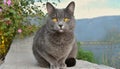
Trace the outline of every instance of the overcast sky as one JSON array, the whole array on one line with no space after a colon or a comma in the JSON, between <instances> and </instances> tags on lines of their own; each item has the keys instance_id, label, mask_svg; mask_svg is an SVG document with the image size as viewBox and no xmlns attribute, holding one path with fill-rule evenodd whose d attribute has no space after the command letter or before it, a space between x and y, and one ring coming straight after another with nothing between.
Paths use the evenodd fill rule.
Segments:
<instances>
[{"instance_id":1,"label":"overcast sky","mask_svg":"<svg viewBox=\"0 0 120 69\"><path fill-rule=\"evenodd\" d=\"M74 14L76 19L90 18L102 16L107 16L116 15L120 15L120 0L61 0L60 4L59 2L56 7L61 8L65 8L71 1L75 1L76 6L75 9L75 13ZM51 3L53 1L54 2L58 0L49 0ZM46 10L45 12L46 9L44 7L44 11L46 14Z\"/></svg>"}]
</instances>

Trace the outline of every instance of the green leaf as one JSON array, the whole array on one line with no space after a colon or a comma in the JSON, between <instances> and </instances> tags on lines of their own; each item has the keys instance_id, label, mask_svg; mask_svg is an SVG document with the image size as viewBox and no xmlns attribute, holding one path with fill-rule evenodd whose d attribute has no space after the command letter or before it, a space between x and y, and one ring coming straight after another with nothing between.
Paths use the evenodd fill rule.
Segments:
<instances>
[{"instance_id":1,"label":"green leaf","mask_svg":"<svg viewBox=\"0 0 120 69\"><path fill-rule=\"evenodd\" d=\"M14 14L16 14L16 11L14 9L10 9L10 12Z\"/></svg>"}]
</instances>

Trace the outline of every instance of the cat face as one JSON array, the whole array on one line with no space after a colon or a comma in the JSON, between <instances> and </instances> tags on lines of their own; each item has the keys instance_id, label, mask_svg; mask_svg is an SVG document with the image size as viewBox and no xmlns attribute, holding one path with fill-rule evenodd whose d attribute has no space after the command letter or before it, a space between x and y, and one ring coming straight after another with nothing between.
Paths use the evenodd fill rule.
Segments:
<instances>
[{"instance_id":1,"label":"cat face","mask_svg":"<svg viewBox=\"0 0 120 69\"><path fill-rule=\"evenodd\" d=\"M74 2L71 2L66 8L62 9L57 9L54 7L49 3L46 4L47 9L48 13L48 17L47 22L49 26L49 27L52 31L61 32L61 33L64 32L73 31L75 24L75 20L73 15L74 13L74 9L75 5Z\"/></svg>"}]
</instances>

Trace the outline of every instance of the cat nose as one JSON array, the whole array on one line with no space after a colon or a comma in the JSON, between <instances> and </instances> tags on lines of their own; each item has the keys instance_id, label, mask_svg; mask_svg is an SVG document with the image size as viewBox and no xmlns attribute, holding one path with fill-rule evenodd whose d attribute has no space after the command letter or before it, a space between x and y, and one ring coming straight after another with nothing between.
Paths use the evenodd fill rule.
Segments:
<instances>
[{"instance_id":1,"label":"cat nose","mask_svg":"<svg viewBox=\"0 0 120 69\"><path fill-rule=\"evenodd\" d=\"M60 24L59 26L61 29L63 25Z\"/></svg>"}]
</instances>

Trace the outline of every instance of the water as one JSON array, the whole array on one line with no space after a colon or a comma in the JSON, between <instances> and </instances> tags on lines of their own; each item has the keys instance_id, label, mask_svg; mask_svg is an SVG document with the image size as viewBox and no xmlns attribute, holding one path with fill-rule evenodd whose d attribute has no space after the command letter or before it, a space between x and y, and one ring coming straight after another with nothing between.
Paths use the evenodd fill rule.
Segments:
<instances>
[{"instance_id":1,"label":"water","mask_svg":"<svg viewBox=\"0 0 120 69\"><path fill-rule=\"evenodd\" d=\"M100 64L104 64L114 67L118 69L120 69L120 44L116 44L112 45L81 45L81 47L85 50L93 52L96 62Z\"/></svg>"}]
</instances>

